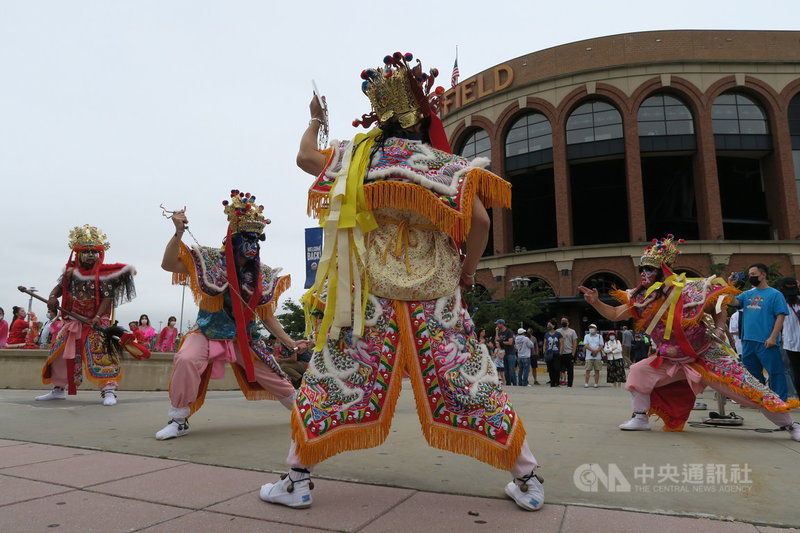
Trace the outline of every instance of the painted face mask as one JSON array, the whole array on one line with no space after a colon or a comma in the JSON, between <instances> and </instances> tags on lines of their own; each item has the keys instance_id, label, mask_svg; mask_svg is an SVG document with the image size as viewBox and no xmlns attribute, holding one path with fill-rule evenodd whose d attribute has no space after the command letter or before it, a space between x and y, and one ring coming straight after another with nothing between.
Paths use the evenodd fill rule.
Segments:
<instances>
[{"instance_id":1,"label":"painted face mask","mask_svg":"<svg viewBox=\"0 0 800 533\"><path fill-rule=\"evenodd\" d=\"M648 287L652 286L656 279L657 275L657 270L648 267L644 267L640 269L640 275L641 283L643 287Z\"/></svg>"},{"instance_id":2,"label":"painted face mask","mask_svg":"<svg viewBox=\"0 0 800 533\"><path fill-rule=\"evenodd\" d=\"M248 232L234 235L233 241L235 249L238 255L249 260L255 260L259 255L260 250L259 239L260 241L259 234Z\"/></svg>"},{"instance_id":3,"label":"painted face mask","mask_svg":"<svg viewBox=\"0 0 800 533\"><path fill-rule=\"evenodd\" d=\"M82 266L89 267L93 266L99 257L99 252L95 250L86 250L80 252L79 257Z\"/></svg>"}]
</instances>

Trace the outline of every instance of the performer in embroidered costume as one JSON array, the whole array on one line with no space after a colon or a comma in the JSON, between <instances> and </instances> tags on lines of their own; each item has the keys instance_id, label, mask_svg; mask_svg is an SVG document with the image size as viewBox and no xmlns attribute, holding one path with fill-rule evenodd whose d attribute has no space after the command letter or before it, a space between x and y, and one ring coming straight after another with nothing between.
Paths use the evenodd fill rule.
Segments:
<instances>
[{"instance_id":1,"label":"performer in embroidered costume","mask_svg":"<svg viewBox=\"0 0 800 533\"><path fill-rule=\"evenodd\" d=\"M430 92L437 72L423 73L419 60L413 68L411 54L386 56L384 67L363 72L363 88L372 103L373 113L356 122L366 126L377 120L379 127L348 142L334 142L329 150L316 151L317 131L325 117L320 100L312 100L310 124L301 142L297 165L317 177L309 192L309 212L319 217L324 228L324 248L314 285L303 298L307 313L324 308L313 356L300 388L292 418L293 439L288 460L291 470L279 483L263 485L260 496L263 500L293 507L308 507L311 503L310 467L338 453L380 445L388 434L404 371L410 375L423 434L432 446L468 455L513 474L505 492L527 511L543 507L543 486L534 474L537 464L528 446L522 424L500 386L495 366L479 349L475 330L461 297L460 285L472 286L476 267L488 240L489 220L485 207L510 207L510 184L483 168L489 161L483 158L471 162L451 153L441 124L435 113L443 88ZM460 261L460 246L466 244L466 258Z\"/></svg>"},{"instance_id":2,"label":"performer in embroidered costume","mask_svg":"<svg viewBox=\"0 0 800 533\"><path fill-rule=\"evenodd\" d=\"M607 319L617 322L632 317L636 320L636 329L651 335L658 348L657 354L631 366L626 385L632 396L633 418L619 426L621 430L650 430L649 415L654 414L663 419L665 431L681 431L694 405L696 398L707 386L747 407L757 408L771 421L783 429L789 430L792 439L800 441L800 423L793 422L788 410L798 407L798 400L785 402L771 390L754 378L739 362L734 351L725 343L726 306L739 291L718 277L700 278L686 278L684 274L676 275L671 268L679 252L678 243L671 234L664 239L655 240L640 259L641 282L636 288L626 291L613 290L612 295L624 305L614 307L599 301L597 290L579 287L586 301Z\"/></svg>"},{"instance_id":3,"label":"performer in embroidered costume","mask_svg":"<svg viewBox=\"0 0 800 533\"><path fill-rule=\"evenodd\" d=\"M195 328L184 335L174 359L174 366L169 388L171 405L168 411L170 419L167 425L155 434L159 440L183 436L188 432L188 417L202 406L210 379L221 379L224 375L224 363L230 363L242 392L248 400L276 399L289 410L293 407L295 390L275 360L272 349L265 344L258 331L256 320L260 319L270 332L288 347L295 349L306 345L292 341L273 314L280 296L290 285L290 276L280 276L280 269L273 269L260 262L260 241L264 241L263 227L271 221L263 217L263 206L255 205L255 196L233 189L230 200L222 201L229 223L226 239L222 248L194 246L190 248L180 241L189 224L184 211L176 211L171 218L177 230L165 249L162 268L173 273L173 284L188 284L200 309Z\"/></svg>"},{"instance_id":4,"label":"performer in embroidered costume","mask_svg":"<svg viewBox=\"0 0 800 533\"><path fill-rule=\"evenodd\" d=\"M105 252L110 246L105 234L96 227L86 225L73 228L69 235L70 256L66 265L66 270L49 296L48 305L51 312L55 313L61 297L61 308L86 319L89 325L64 314L64 324L52 344L48 358L42 370L43 383L55 385L49 393L36 397L36 400L61 400L66 398L66 394L74 395L84 376L100 388L104 406L111 406L117 403L116 393L122 374L118 352L112 349L95 326L108 326L114 307L130 301L135 297L133 277L136 273L134 267L126 264L104 264Z\"/></svg>"}]
</instances>

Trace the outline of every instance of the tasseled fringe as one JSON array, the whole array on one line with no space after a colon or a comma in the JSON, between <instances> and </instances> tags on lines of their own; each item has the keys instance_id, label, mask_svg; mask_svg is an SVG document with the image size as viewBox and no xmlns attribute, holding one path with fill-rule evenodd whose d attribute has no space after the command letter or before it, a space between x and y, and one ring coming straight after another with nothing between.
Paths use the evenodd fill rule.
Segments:
<instances>
[{"instance_id":1,"label":"tasseled fringe","mask_svg":"<svg viewBox=\"0 0 800 533\"><path fill-rule=\"evenodd\" d=\"M797 399L791 399L778 404L763 396L761 391L751 388L743 388L736 384L733 379L727 379L711 372L699 363L691 363L691 365L702 377L706 382L711 381L723 384L729 387L733 392L751 400L771 412L787 413L794 409L800 408L800 401Z\"/></svg>"},{"instance_id":2,"label":"tasseled fringe","mask_svg":"<svg viewBox=\"0 0 800 533\"><path fill-rule=\"evenodd\" d=\"M231 367L241 390L246 399L250 401L267 400L278 400L278 398L266 390L257 383L252 383L248 382L244 370L236 363L231 363Z\"/></svg>"},{"instance_id":3,"label":"tasseled fringe","mask_svg":"<svg viewBox=\"0 0 800 533\"><path fill-rule=\"evenodd\" d=\"M615 286L608 294L613 298L619 302L619 303L627 305L629 302L629 297L627 292L623 290L619 290Z\"/></svg>"},{"instance_id":4,"label":"tasseled fringe","mask_svg":"<svg viewBox=\"0 0 800 533\"><path fill-rule=\"evenodd\" d=\"M402 384L404 362L398 353L381 415L377 421L369 424L357 424L353 426L341 426L331 429L321 438L308 439L305 426L302 417L296 407L292 412L291 425L292 437L296 445L296 451L301 463L308 465L314 465L342 452L375 447L381 445L388 435Z\"/></svg>"},{"instance_id":5,"label":"tasseled fringe","mask_svg":"<svg viewBox=\"0 0 800 533\"><path fill-rule=\"evenodd\" d=\"M224 295L210 296L203 293L200 288L194 263L194 260L190 250L185 244L181 243L179 251L179 258L186 268L192 274L173 273L172 284L188 284L192 293L195 303L203 310L209 312L217 312L222 310L224 306Z\"/></svg>"},{"instance_id":6,"label":"tasseled fringe","mask_svg":"<svg viewBox=\"0 0 800 533\"><path fill-rule=\"evenodd\" d=\"M430 220L442 231L458 242L464 241L471 227L472 207L473 199L477 193L486 208L511 206L511 186L507 181L483 169L473 168L464 175L467 179L461 194L462 202L460 211L446 205L436 194L416 184L388 180L368 183L363 187L368 209L372 210L383 207L416 211ZM309 215L319 219L328 205L328 195L309 190L307 207Z\"/></svg>"},{"instance_id":7,"label":"tasseled fringe","mask_svg":"<svg viewBox=\"0 0 800 533\"><path fill-rule=\"evenodd\" d=\"M435 423L431 416L428 398L413 348L414 342L409 314L406 305L402 302L394 302L398 319L402 319L402 342L400 346L401 357L407 362L416 404L417 412L425 439L432 447L469 456L502 470L511 470L517 459L526 436L526 432L519 417L515 416L509 439L505 445L491 441L488 437L483 438L471 432Z\"/></svg>"},{"instance_id":8,"label":"tasseled fringe","mask_svg":"<svg viewBox=\"0 0 800 533\"><path fill-rule=\"evenodd\" d=\"M660 418L664 423L662 430L670 432L682 432L685 425L685 421L673 427L674 423L669 415L661 410L656 408L651 407L648 411L648 416L654 415Z\"/></svg>"},{"instance_id":9,"label":"tasseled fringe","mask_svg":"<svg viewBox=\"0 0 800 533\"><path fill-rule=\"evenodd\" d=\"M717 301L721 298L723 298L722 309L724 310L741 291L730 285L728 285L716 292L707 299L704 305L704 310L706 313L713 314L715 313Z\"/></svg>"},{"instance_id":10,"label":"tasseled fringe","mask_svg":"<svg viewBox=\"0 0 800 533\"><path fill-rule=\"evenodd\" d=\"M64 351L66 342L62 342L60 346L53 352L49 355L46 361L42 367L41 374L41 379L43 384L50 384L52 381L52 376L50 371L50 367L57 357L61 357Z\"/></svg>"},{"instance_id":11,"label":"tasseled fringe","mask_svg":"<svg viewBox=\"0 0 800 533\"><path fill-rule=\"evenodd\" d=\"M266 320L274 315L278 307L279 299L283 292L284 292L291 286L291 276L289 275L279 277L274 289L273 295L269 302L257 307L256 310L257 314L262 321Z\"/></svg>"}]
</instances>

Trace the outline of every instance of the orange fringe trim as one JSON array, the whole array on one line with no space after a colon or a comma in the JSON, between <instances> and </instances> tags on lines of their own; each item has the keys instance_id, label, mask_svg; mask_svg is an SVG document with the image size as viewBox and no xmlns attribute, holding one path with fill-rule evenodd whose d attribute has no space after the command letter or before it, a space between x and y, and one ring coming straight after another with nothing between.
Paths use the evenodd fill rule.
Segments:
<instances>
[{"instance_id":1,"label":"orange fringe trim","mask_svg":"<svg viewBox=\"0 0 800 533\"><path fill-rule=\"evenodd\" d=\"M120 364L119 372L117 376L113 378L96 378L89 373L88 368L88 354L81 354L83 373L82 371L83 378L89 381L99 388L105 387L110 382L121 382L123 375L123 370ZM65 349L66 343L64 343L59 350L49 355L42 368L41 373L41 379L43 384L52 384L52 377L49 371L51 365L57 358L62 356ZM72 380L73 376L68 376L68 380Z\"/></svg>"},{"instance_id":2,"label":"orange fringe trim","mask_svg":"<svg viewBox=\"0 0 800 533\"><path fill-rule=\"evenodd\" d=\"M244 371L236 362L230 364L231 367L240 389L247 400L251 401L266 400L277 400L279 399L266 390L257 383L252 383L248 382Z\"/></svg>"},{"instance_id":3,"label":"orange fringe trim","mask_svg":"<svg viewBox=\"0 0 800 533\"><path fill-rule=\"evenodd\" d=\"M507 444L494 443L487 438L481 438L471 432L436 424L430 415L430 409L422 376L418 364L408 365L410 376L419 419L424 437L432 447L472 457L501 470L511 470L519 456L521 447L526 437L526 432L517 412ZM410 319L407 308L403 302L395 302L395 308L399 318L401 315L406 326L401 332L405 342L402 343L403 355L411 362L417 355L409 347L415 346L410 328Z\"/></svg>"},{"instance_id":4,"label":"orange fringe trim","mask_svg":"<svg viewBox=\"0 0 800 533\"><path fill-rule=\"evenodd\" d=\"M670 416L664 412L658 409L651 407L648 411L648 416L654 415L662 419L664 423L662 430L669 432L681 432L684 430L685 422L680 425L680 426L673 428L668 425L668 422L672 420Z\"/></svg>"},{"instance_id":5,"label":"orange fringe trim","mask_svg":"<svg viewBox=\"0 0 800 533\"><path fill-rule=\"evenodd\" d=\"M204 403L210 381L212 370L212 365L209 364L201 377L201 381L198 387L198 394L196 400L189 405L190 410L189 417L201 408Z\"/></svg>"},{"instance_id":6,"label":"orange fringe trim","mask_svg":"<svg viewBox=\"0 0 800 533\"><path fill-rule=\"evenodd\" d=\"M797 399L789 399L780 406L769 403L764 403L760 391L753 389L745 389L738 386L731 381L733 380L727 380L709 371L701 365L697 363L691 363L691 365L702 377L707 382L711 381L723 384L727 386L734 392L748 399L772 412L787 413L794 409L800 408L800 401Z\"/></svg>"},{"instance_id":7,"label":"orange fringe trim","mask_svg":"<svg viewBox=\"0 0 800 533\"><path fill-rule=\"evenodd\" d=\"M375 447L381 445L388 435L402 384L402 378L406 363L400 351L395 358L396 363L393 369L383 411L379 419L375 423L352 426L337 427L322 437L316 438L312 441L308 441L302 418L295 404L292 411L291 424L292 437L296 445L296 453L303 464L311 466L319 463L333 456L345 451L364 449Z\"/></svg>"},{"instance_id":8,"label":"orange fringe trim","mask_svg":"<svg viewBox=\"0 0 800 533\"><path fill-rule=\"evenodd\" d=\"M173 273L172 282L175 285L180 284L184 285L188 282L195 302L198 306L205 311L212 312L217 312L222 310L224 305L224 298L223 294L212 296L207 295L202 292L197 277L199 274L196 270L193 257L188 246L181 242L180 247L179 258L190 274Z\"/></svg>"},{"instance_id":9,"label":"orange fringe trim","mask_svg":"<svg viewBox=\"0 0 800 533\"><path fill-rule=\"evenodd\" d=\"M270 301L266 304L257 307L256 312L261 320L265 320L274 315L275 311L277 310L279 298L291 285L291 276L289 275L280 277L275 287L273 295Z\"/></svg>"},{"instance_id":10,"label":"orange fringe trim","mask_svg":"<svg viewBox=\"0 0 800 533\"><path fill-rule=\"evenodd\" d=\"M470 231L473 199L477 195L486 208L499 207L511 208L511 188L510 183L486 170L474 167L465 174L467 180L462 191L462 201L461 212L444 204L435 193L416 184L391 181L379 181L366 184L364 190L368 210L384 207L416 211L429 219L441 230L457 241L463 241ZM309 191L308 210L310 215L319 218L328 203L328 195Z\"/></svg>"},{"instance_id":11,"label":"orange fringe trim","mask_svg":"<svg viewBox=\"0 0 800 533\"><path fill-rule=\"evenodd\" d=\"M301 416L295 406L292 415L292 437L297 445L296 452L301 462L307 465L315 465L341 452L374 447L383 443L388 435L402 384L403 371L408 368L411 379L419 419L426 441L433 447L470 456L502 470L511 470L518 457L527 433L518 417L506 446L492 443L473 434L456 429L433 424L429 416L427 397L418 366L414 364L415 353L410 318L403 302L394 302L401 338L383 412L380 419L372 424L337 428L323 437L308 441Z\"/></svg>"}]
</instances>

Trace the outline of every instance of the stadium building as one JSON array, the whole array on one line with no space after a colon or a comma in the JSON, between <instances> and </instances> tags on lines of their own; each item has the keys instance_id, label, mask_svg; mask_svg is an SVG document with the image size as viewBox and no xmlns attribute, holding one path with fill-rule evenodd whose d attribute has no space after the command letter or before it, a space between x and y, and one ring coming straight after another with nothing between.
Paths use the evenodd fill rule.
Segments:
<instances>
[{"instance_id":1,"label":"stadium building","mask_svg":"<svg viewBox=\"0 0 800 533\"><path fill-rule=\"evenodd\" d=\"M598 316L579 299L577 285L595 286L604 294L613 284L623 289L638 284L637 263L648 240L671 233L686 240L675 269L696 276L741 270L754 261L777 265L783 275L800 275L800 31L687 31L681 30L621 34L566 44L506 61L466 79L445 93L442 116L453 150L469 158L489 156L492 170L513 183L513 209L492 211L493 229L476 281L500 297L517 286L540 278L552 289L553 297L548 301L547 316L566 314L579 332Z\"/></svg>"}]
</instances>

